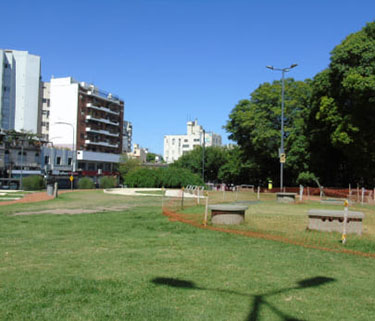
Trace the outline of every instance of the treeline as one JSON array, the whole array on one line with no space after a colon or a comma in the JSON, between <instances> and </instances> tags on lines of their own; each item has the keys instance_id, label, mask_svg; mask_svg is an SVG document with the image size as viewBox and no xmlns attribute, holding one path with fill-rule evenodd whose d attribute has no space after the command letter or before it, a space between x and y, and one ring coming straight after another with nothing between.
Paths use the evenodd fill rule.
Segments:
<instances>
[{"instance_id":1,"label":"treeline","mask_svg":"<svg viewBox=\"0 0 375 321\"><path fill-rule=\"evenodd\" d=\"M318 178L323 186L348 186L349 183L372 187L375 185L375 22L367 24L361 31L350 35L331 52L329 67L316 75L312 80L296 81L290 78L285 80L285 145L286 157L284 181L287 186ZM262 84L253 92L248 100L241 100L232 111L225 127L229 134L229 138L237 142L240 150L242 162L239 171L243 172L245 181L250 182L263 181L270 178L277 184L280 175L278 150L280 146L281 81Z\"/></svg>"},{"instance_id":2,"label":"treeline","mask_svg":"<svg viewBox=\"0 0 375 321\"><path fill-rule=\"evenodd\" d=\"M371 187L375 186L375 22L367 24L361 31L350 35L331 52L329 67L316 75L313 79L298 81L291 78L285 80L284 138L286 157L284 169L284 186L294 186L300 183L309 184L319 181L323 186L347 186L351 184ZM281 114L281 80L271 83L263 83L250 95L250 99L241 100L233 109L225 126L231 140L236 142L237 146L232 149L207 148L205 160L205 181L214 181L239 184L239 183L264 184L269 179L273 180L275 186L279 185L280 171L279 152L281 136L280 132ZM186 168L202 176L202 149L198 148L184 155L171 166Z\"/></svg>"}]
</instances>

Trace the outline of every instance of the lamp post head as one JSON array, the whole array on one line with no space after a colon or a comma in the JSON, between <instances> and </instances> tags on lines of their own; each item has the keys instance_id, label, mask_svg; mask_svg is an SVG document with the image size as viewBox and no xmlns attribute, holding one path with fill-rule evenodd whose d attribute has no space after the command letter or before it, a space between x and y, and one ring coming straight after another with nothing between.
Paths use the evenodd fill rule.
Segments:
<instances>
[{"instance_id":1,"label":"lamp post head","mask_svg":"<svg viewBox=\"0 0 375 321\"><path fill-rule=\"evenodd\" d=\"M273 70L275 68L273 66L269 65L267 65L266 68Z\"/></svg>"},{"instance_id":2,"label":"lamp post head","mask_svg":"<svg viewBox=\"0 0 375 321\"><path fill-rule=\"evenodd\" d=\"M292 64L289 68L291 69L297 67L299 65L297 64Z\"/></svg>"}]
</instances>

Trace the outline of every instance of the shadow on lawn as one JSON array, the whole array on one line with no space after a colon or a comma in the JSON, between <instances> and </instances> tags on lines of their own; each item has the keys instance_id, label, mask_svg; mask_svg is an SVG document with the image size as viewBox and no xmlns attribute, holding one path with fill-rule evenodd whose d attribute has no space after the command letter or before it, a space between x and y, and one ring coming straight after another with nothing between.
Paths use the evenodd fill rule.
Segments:
<instances>
[{"instance_id":1,"label":"shadow on lawn","mask_svg":"<svg viewBox=\"0 0 375 321\"><path fill-rule=\"evenodd\" d=\"M163 277L154 278L151 282L157 285L161 285L174 287L184 289L200 290L213 291L249 297L252 297L251 309L246 321L259 321L260 319L259 313L262 306L267 307L277 315L284 321L303 321L302 319L298 319L286 314L277 308L272 304L266 301L266 298L271 296L281 294L293 290L302 290L306 288L317 287L336 280L332 278L320 276L310 278L299 281L296 286L282 289L266 293L253 295L229 290L205 288L197 286L191 281L172 278L161 278Z\"/></svg>"}]
</instances>

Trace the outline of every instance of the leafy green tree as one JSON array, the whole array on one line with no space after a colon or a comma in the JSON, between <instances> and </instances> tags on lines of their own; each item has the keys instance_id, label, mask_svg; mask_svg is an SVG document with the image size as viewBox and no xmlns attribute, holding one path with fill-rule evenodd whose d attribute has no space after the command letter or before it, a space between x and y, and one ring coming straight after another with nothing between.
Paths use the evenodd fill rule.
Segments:
<instances>
[{"instance_id":1,"label":"leafy green tree","mask_svg":"<svg viewBox=\"0 0 375 321\"><path fill-rule=\"evenodd\" d=\"M350 182L360 182L374 185L375 169L375 146L373 139L375 131L375 22L367 24L361 31L350 35L332 51L329 68L316 75L313 81L312 111L309 123L310 143L312 155L311 164L315 172L319 172L323 185L345 185Z\"/></svg>"},{"instance_id":2,"label":"leafy green tree","mask_svg":"<svg viewBox=\"0 0 375 321\"><path fill-rule=\"evenodd\" d=\"M131 171L140 167L141 166L141 162L137 159L128 157L125 153L121 157L119 167L118 165L118 169L120 173L122 178L123 178Z\"/></svg>"},{"instance_id":3,"label":"leafy green tree","mask_svg":"<svg viewBox=\"0 0 375 321\"><path fill-rule=\"evenodd\" d=\"M275 81L271 84L267 83L261 84L251 95L250 100L241 100L232 111L225 127L230 134L229 138L237 142L240 147L244 164L243 169L248 177L246 181L256 183L263 182L270 178L277 182L279 175L279 159L281 115L281 81ZM296 81L290 78L285 80L285 104L284 115L285 149L287 156L285 167L285 184L294 184L300 172L308 170L308 162L309 158L308 143L306 136L306 123L309 113L309 103L311 96L311 88L310 81Z\"/></svg>"},{"instance_id":4,"label":"leafy green tree","mask_svg":"<svg viewBox=\"0 0 375 321\"><path fill-rule=\"evenodd\" d=\"M205 159L205 181L218 182L219 171L222 165L224 165L227 159L227 153L226 149L221 147L215 146L210 146L205 148L205 153L204 151ZM194 149L188 152L183 155L176 161L171 165L172 167L185 168L198 175L202 176L203 156L203 148L200 146L196 146Z\"/></svg>"}]
</instances>

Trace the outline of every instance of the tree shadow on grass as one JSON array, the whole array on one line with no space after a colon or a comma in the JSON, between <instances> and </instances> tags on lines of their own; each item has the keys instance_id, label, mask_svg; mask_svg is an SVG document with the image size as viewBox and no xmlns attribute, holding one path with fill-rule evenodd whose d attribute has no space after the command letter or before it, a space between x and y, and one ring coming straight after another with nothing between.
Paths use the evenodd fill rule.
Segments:
<instances>
[{"instance_id":1,"label":"tree shadow on grass","mask_svg":"<svg viewBox=\"0 0 375 321\"><path fill-rule=\"evenodd\" d=\"M221 289L199 287L191 281L173 278L156 277L150 281L156 285L168 286L182 289L201 290L219 292L238 295L252 298L250 314L246 317L246 321L260 321L260 309L263 307L267 307L282 320L287 321L302 321L304 320L295 318L285 313L266 300L268 297L281 294L293 290L302 290L308 288L321 286L327 283L337 281L331 277L318 276L311 278L305 279L298 281L296 286L284 288L278 290L255 295L233 291Z\"/></svg>"}]
</instances>

